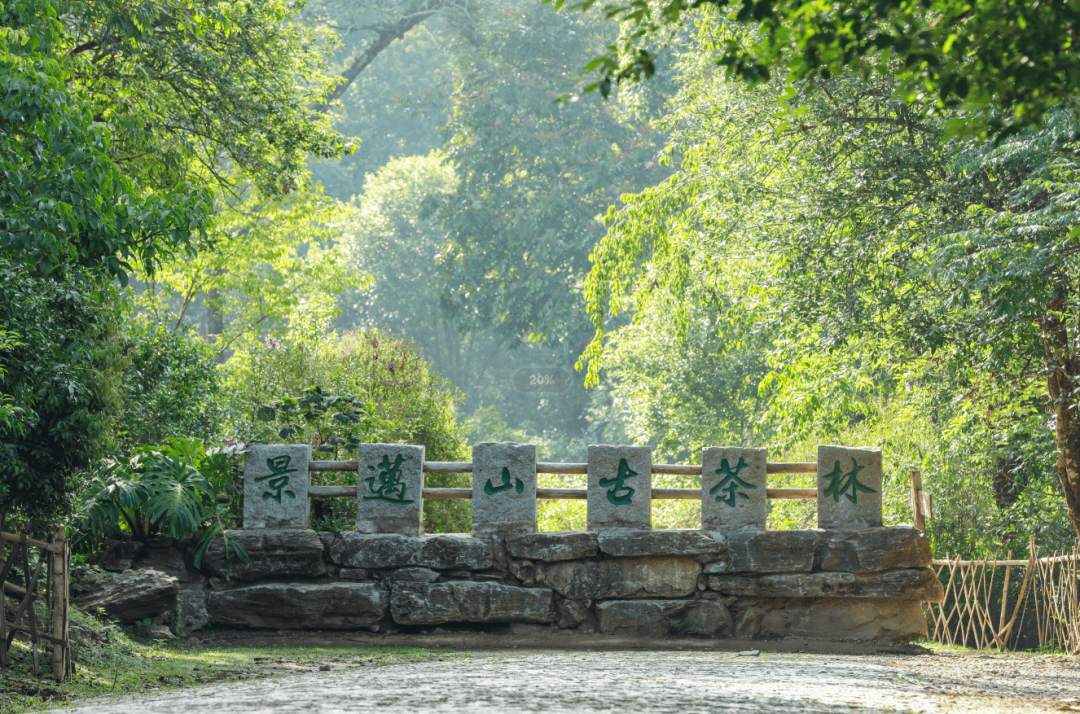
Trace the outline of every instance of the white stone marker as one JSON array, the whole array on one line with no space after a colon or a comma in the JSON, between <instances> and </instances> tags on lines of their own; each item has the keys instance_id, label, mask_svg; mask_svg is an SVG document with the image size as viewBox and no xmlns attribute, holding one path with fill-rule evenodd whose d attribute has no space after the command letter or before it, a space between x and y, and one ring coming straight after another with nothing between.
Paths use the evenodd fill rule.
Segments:
<instances>
[{"instance_id":1,"label":"white stone marker","mask_svg":"<svg viewBox=\"0 0 1080 714\"><path fill-rule=\"evenodd\" d=\"M243 528L248 529L275 528L309 528L309 504L308 499L310 447L306 445L252 445L245 456L244 469L244 505Z\"/></svg>"},{"instance_id":2,"label":"white stone marker","mask_svg":"<svg viewBox=\"0 0 1080 714\"><path fill-rule=\"evenodd\" d=\"M702 530L764 529L768 507L766 495L767 479L766 473L767 448L705 447L702 451Z\"/></svg>"},{"instance_id":3,"label":"white stone marker","mask_svg":"<svg viewBox=\"0 0 1080 714\"><path fill-rule=\"evenodd\" d=\"M472 448L472 535L479 536L499 534L535 533L537 524L536 481L536 448L534 444L506 442L482 442Z\"/></svg>"},{"instance_id":4,"label":"white stone marker","mask_svg":"<svg viewBox=\"0 0 1080 714\"><path fill-rule=\"evenodd\" d=\"M361 533L394 533L415 536L422 534L423 490L423 468L425 447L399 444L361 444L358 448L358 478L356 530Z\"/></svg>"},{"instance_id":5,"label":"white stone marker","mask_svg":"<svg viewBox=\"0 0 1080 714\"><path fill-rule=\"evenodd\" d=\"M827 445L819 445L817 455L817 496L819 528L862 528L882 526L882 450L877 448L855 448Z\"/></svg>"},{"instance_id":6,"label":"white stone marker","mask_svg":"<svg viewBox=\"0 0 1080 714\"><path fill-rule=\"evenodd\" d=\"M638 529L651 529L651 450L647 447L600 445L588 445L587 529L593 531L625 528Z\"/></svg>"}]
</instances>

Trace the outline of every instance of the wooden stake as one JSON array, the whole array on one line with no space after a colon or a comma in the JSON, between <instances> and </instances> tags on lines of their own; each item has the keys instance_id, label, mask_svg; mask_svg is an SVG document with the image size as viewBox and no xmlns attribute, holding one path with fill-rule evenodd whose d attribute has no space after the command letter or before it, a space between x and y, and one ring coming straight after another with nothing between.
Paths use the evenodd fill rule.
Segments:
<instances>
[{"instance_id":1,"label":"wooden stake","mask_svg":"<svg viewBox=\"0 0 1080 714\"><path fill-rule=\"evenodd\" d=\"M921 531L925 532L926 526L922 505L922 489L921 472L912 469L911 474L911 505L913 516L913 523L915 527Z\"/></svg>"}]
</instances>

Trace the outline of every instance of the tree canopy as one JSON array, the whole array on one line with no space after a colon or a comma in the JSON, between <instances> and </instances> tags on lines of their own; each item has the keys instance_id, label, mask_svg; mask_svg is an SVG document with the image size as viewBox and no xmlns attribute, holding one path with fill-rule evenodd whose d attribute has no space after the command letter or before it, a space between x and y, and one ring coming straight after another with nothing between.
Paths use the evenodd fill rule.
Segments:
<instances>
[{"instance_id":1,"label":"tree canopy","mask_svg":"<svg viewBox=\"0 0 1080 714\"><path fill-rule=\"evenodd\" d=\"M703 50L732 77L756 84L789 73L795 80L827 80L853 69L865 77L882 72L897 75L896 95L929 111L960 107L965 110L957 125L979 134L1007 135L1028 126L1037 126L1047 111L1056 106L1075 108L1080 97L1076 78L1080 75L1080 8L1068 1L1033 2L946 0L846 0L824 3L807 0L665 0L659 3L620 0L603 5L606 17L625 23L620 40L586 67L598 71L602 79L592 86L607 94L614 82L651 76L656 70L656 62L688 18L700 19L705 12L720 11L728 24ZM598 4L596 0L545 0L556 5L588 9Z\"/></svg>"},{"instance_id":2,"label":"tree canopy","mask_svg":"<svg viewBox=\"0 0 1080 714\"><path fill-rule=\"evenodd\" d=\"M664 122L674 130L667 151L677 170L671 178L626 200L626 208L608 211L608 234L594 252L585 294L597 333L582 360L594 382L604 366L614 371L637 413L642 437L652 440L683 438L694 419L661 416L681 386L720 381L731 435L749 417L753 439L789 444L803 438L849 439L875 424L905 458L947 474L966 458L971 480L1011 459L1008 493L1045 490L1044 474L1055 473L1075 530L1080 533L1074 341L1077 321L1076 177L1080 127L1072 111L1059 107L1045 114L1040 124L993 143L946 136L947 116L932 118L897 97L898 78L849 73L816 82L791 97L779 78L750 90L712 70L712 58L692 46L679 56L683 90ZM759 402L747 401L736 378L755 365ZM724 20L702 24L699 42L708 48L727 31ZM632 310L636 326L619 329L608 322L613 313ZM897 427L899 414L909 420L907 430Z\"/></svg>"}]
</instances>

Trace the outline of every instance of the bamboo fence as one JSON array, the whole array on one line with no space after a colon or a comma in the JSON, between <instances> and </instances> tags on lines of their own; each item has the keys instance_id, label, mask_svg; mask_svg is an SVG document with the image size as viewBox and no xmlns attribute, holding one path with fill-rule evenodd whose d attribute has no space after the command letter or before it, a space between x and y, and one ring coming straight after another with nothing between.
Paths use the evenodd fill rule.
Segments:
<instances>
[{"instance_id":1,"label":"bamboo fence","mask_svg":"<svg viewBox=\"0 0 1080 714\"><path fill-rule=\"evenodd\" d=\"M0 518L0 629L0 666L10 666L10 649L16 635L21 635L31 643L33 673L37 676L41 676L40 655L40 642L52 643L52 675L58 681L64 681L73 668L70 654L68 573L70 549L63 528L58 528L48 543L32 539L25 536L3 532L4 519ZM43 588L48 612L48 624L39 623L35 605L42 595ZM9 581L16 566L20 566L25 579L22 586ZM12 621L8 620L8 598L16 600ZM36 564L31 558L31 550L37 552ZM4 559L5 547L9 551Z\"/></svg>"},{"instance_id":2,"label":"bamboo fence","mask_svg":"<svg viewBox=\"0 0 1080 714\"><path fill-rule=\"evenodd\" d=\"M1037 633L1039 647L1080 653L1080 546L1074 546L1072 552L1040 557L1038 548L1032 539L1029 550L1031 556L1025 560L1013 560L1011 551L1005 559L966 560L948 557L932 562L945 588L945 599L940 603L931 603L927 609L929 638L940 643L1003 650L1016 648L1024 618L1034 618L1028 628Z\"/></svg>"}]
</instances>

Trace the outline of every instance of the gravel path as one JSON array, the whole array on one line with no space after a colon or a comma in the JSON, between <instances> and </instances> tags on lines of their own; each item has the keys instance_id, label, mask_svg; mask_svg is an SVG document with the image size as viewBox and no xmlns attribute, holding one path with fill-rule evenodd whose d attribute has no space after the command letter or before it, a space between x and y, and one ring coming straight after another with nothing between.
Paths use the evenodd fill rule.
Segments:
<instances>
[{"instance_id":1,"label":"gravel path","mask_svg":"<svg viewBox=\"0 0 1080 714\"><path fill-rule=\"evenodd\" d=\"M110 697L69 710L86 714L169 714L205 712L213 714L378 712L382 714L411 714L419 712L546 712L557 714L619 711L652 714L738 713L789 714L909 712L913 713L1066 711L1080 712L1080 666L1067 660L1016 655L973 656L942 653L933 656L775 654L748 656L725 652L633 652L481 653L467 658L375 668L340 668L332 671L128 697Z\"/></svg>"}]
</instances>

